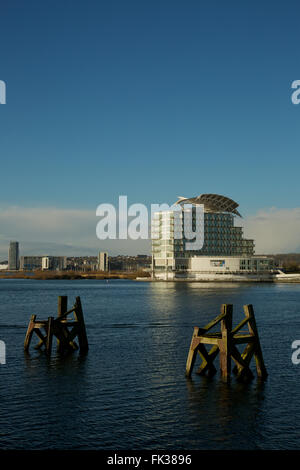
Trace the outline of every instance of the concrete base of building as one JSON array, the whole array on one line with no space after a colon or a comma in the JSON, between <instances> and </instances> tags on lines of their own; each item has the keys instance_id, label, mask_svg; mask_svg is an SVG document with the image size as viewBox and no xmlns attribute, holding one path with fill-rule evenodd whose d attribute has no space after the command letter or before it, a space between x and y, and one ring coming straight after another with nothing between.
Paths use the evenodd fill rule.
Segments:
<instances>
[{"instance_id":1,"label":"concrete base of building","mask_svg":"<svg viewBox=\"0 0 300 470\"><path fill-rule=\"evenodd\" d=\"M172 281L184 281L223 282L274 282L275 278L273 273L219 273L179 273L170 272L166 273L158 273L154 275L153 280Z\"/></svg>"}]
</instances>

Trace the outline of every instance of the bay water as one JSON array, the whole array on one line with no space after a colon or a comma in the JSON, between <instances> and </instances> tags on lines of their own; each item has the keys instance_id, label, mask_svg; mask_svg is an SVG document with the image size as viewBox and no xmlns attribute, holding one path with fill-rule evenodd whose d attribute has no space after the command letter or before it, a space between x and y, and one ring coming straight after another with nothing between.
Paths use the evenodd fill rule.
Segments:
<instances>
[{"instance_id":1,"label":"bay water","mask_svg":"<svg viewBox=\"0 0 300 470\"><path fill-rule=\"evenodd\" d=\"M292 343L300 338L300 284L152 282L141 282L125 280L56 280L0 279L0 339L6 344L6 364L0 364L0 449L85 449L144 450L167 449L171 450L232 449L298 449L300 433L300 366L292 362ZM244 317L243 304L253 304L268 377L264 383L257 380L254 363L252 367L255 378L248 384L240 384L233 375L229 384L222 383L219 371L212 379L193 374L190 380L185 377L185 365L194 326L203 326L219 314L222 303L233 303L233 322L235 326ZM31 347L29 355L24 353L23 344L30 315L35 313L40 320L56 315L58 295L67 295L71 307L77 295L81 297L89 344L89 352L85 357L76 352L66 357L57 356L54 343L51 358Z\"/></svg>"}]
</instances>

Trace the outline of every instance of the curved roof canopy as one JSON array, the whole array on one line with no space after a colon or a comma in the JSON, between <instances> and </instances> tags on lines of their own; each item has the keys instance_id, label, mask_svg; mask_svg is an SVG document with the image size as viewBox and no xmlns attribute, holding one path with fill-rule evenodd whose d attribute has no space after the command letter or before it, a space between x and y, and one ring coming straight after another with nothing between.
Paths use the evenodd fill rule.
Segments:
<instances>
[{"instance_id":1,"label":"curved roof canopy","mask_svg":"<svg viewBox=\"0 0 300 470\"><path fill-rule=\"evenodd\" d=\"M213 212L228 212L242 217L240 213L235 209L239 206L236 202L229 198L221 195L213 194L203 194L196 197L189 198L179 197L175 204L193 204L191 205L203 204L206 211Z\"/></svg>"}]
</instances>

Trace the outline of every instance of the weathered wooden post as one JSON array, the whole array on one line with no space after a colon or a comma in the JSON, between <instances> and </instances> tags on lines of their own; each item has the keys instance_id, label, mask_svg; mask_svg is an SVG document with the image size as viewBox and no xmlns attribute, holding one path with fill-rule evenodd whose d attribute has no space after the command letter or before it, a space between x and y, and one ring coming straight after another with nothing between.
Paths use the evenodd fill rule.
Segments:
<instances>
[{"instance_id":1,"label":"weathered wooden post","mask_svg":"<svg viewBox=\"0 0 300 470\"><path fill-rule=\"evenodd\" d=\"M216 374L216 369L213 364L213 361L219 352L220 348L220 344L221 334L215 334L217 333L210 334L207 332L218 324L224 318L227 313L227 309L222 309L221 314L213 320L203 328L195 327L189 351L188 356L186 367L186 375L188 378L191 374L198 352L202 359L202 363L198 371L198 373L203 375L207 370L210 375ZM214 345L208 354L206 350L204 344L210 344Z\"/></svg>"},{"instance_id":2,"label":"weathered wooden post","mask_svg":"<svg viewBox=\"0 0 300 470\"><path fill-rule=\"evenodd\" d=\"M28 351L32 336L34 331L35 325L36 315L31 315L26 334L24 344L24 349L26 352Z\"/></svg>"},{"instance_id":3,"label":"weathered wooden post","mask_svg":"<svg viewBox=\"0 0 300 470\"><path fill-rule=\"evenodd\" d=\"M74 340L78 336L80 352L85 354L88 350L88 343L84 319L80 297L76 297L75 305L68 312L67 307L67 296L60 296L58 299L58 314L57 318L51 317L53 316L47 318L49 319L38 321L35 314L31 316L27 330L24 343L24 350L28 352L33 333L37 335L40 340L36 348L39 349L44 345L47 355L51 355L53 336L57 337L58 351L62 353L69 352L78 348L78 347ZM68 320L68 314L74 313L75 319L73 320ZM44 330L45 334L41 332Z\"/></svg>"},{"instance_id":4,"label":"weathered wooden post","mask_svg":"<svg viewBox=\"0 0 300 470\"><path fill-rule=\"evenodd\" d=\"M232 316L233 306L230 304L223 304L221 308L221 314L223 314L223 318L221 321L221 339L219 343L220 355L220 366L222 378L226 381L229 380L231 371L231 360L232 340L231 336L232 324Z\"/></svg>"},{"instance_id":5,"label":"weathered wooden post","mask_svg":"<svg viewBox=\"0 0 300 470\"><path fill-rule=\"evenodd\" d=\"M79 343L80 351L84 353L88 351L88 343L85 325L82 308L80 297L78 297L80 296L76 297L75 308L74 312L75 318L78 323L78 339Z\"/></svg>"},{"instance_id":6,"label":"weathered wooden post","mask_svg":"<svg viewBox=\"0 0 300 470\"><path fill-rule=\"evenodd\" d=\"M191 375L194 365L196 358L197 352L195 342L194 340L199 336L200 328L198 327L194 327L194 330L190 346L186 364L186 376L188 377Z\"/></svg>"},{"instance_id":7,"label":"weathered wooden post","mask_svg":"<svg viewBox=\"0 0 300 470\"><path fill-rule=\"evenodd\" d=\"M230 377L231 367L231 358L235 363L233 370L239 380L253 378L253 374L249 367L253 354L255 356L257 375L264 380L267 376L267 372L264 363L253 309L252 305L244 305L245 318L232 330L232 319L233 305L224 303L221 307L221 314L203 328L195 327L192 338L186 364L186 376L190 378L196 359L198 353L201 357L202 363L197 373L202 375L206 373L212 375L216 373L216 369L213 364L214 359L220 352L220 362L221 376L223 380L228 381ZM220 322L221 324L221 331L216 333L209 333L210 330ZM241 354L238 349L237 345L246 344L245 351ZM241 329L246 323L248 326L248 332L242 332ZM204 344L212 345L211 351L207 352Z\"/></svg>"},{"instance_id":8,"label":"weathered wooden post","mask_svg":"<svg viewBox=\"0 0 300 470\"><path fill-rule=\"evenodd\" d=\"M253 306L250 304L244 306L244 310L246 318L248 318L248 328L251 336L255 337L255 344L254 353L256 365L257 375L262 378L266 378L268 374L264 362L260 342L254 314Z\"/></svg>"},{"instance_id":9,"label":"weathered wooden post","mask_svg":"<svg viewBox=\"0 0 300 470\"><path fill-rule=\"evenodd\" d=\"M54 330L54 317L49 317L48 320L47 330L46 347L46 351L47 355L51 356L52 346L52 342Z\"/></svg>"},{"instance_id":10,"label":"weathered wooden post","mask_svg":"<svg viewBox=\"0 0 300 470\"><path fill-rule=\"evenodd\" d=\"M67 296L59 296L58 299L58 319L65 313L67 312L68 298Z\"/></svg>"},{"instance_id":11,"label":"weathered wooden post","mask_svg":"<svg viewBox=\"0 0 300 470\"><path fill-rule=\"evenodd\" d=\"M68 297L66 296L59 296L58 299L58 317L56 318L60 319L67 311L68 301ZM63 346L61 341L57 338L57 350L58 352L62 352L63 350ZM64 332L64 336L66 336L65 331Z\"/></svg>"}]
</instances>

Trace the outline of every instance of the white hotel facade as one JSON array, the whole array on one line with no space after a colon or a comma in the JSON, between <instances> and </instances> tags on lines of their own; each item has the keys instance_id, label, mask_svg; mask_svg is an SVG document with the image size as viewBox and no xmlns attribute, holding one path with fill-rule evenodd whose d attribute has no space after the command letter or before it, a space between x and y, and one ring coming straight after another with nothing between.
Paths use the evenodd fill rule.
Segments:
<instances>
[{"instance_id":1,"label":"white hotel facade","mask_svg":"<svg viewBox=\"0 0 300 470\"><path fill-rule=\"evenodd\" d=\"M169 280L176 279L205 280L269 280L273 277L274 263L273 259L265 256L254 256L254 240L243 238L243 228L234 225L234 219L241 216L237 210L238 204L227 197L214 194L204 194L194 198L180 198L174 205L179 205L178 209L156 212L153 217L151 225L152 247L152 275L154 279ZM202 223L197 218L202 217L203 237L203 244L201 249L188 249L191 240L186 238L187 233L184 229L184 217L185 211L190 211L192 215L192 232ZM201 206L202 211L197 211L197 206Z\"/></svg>"}]
</instances>

